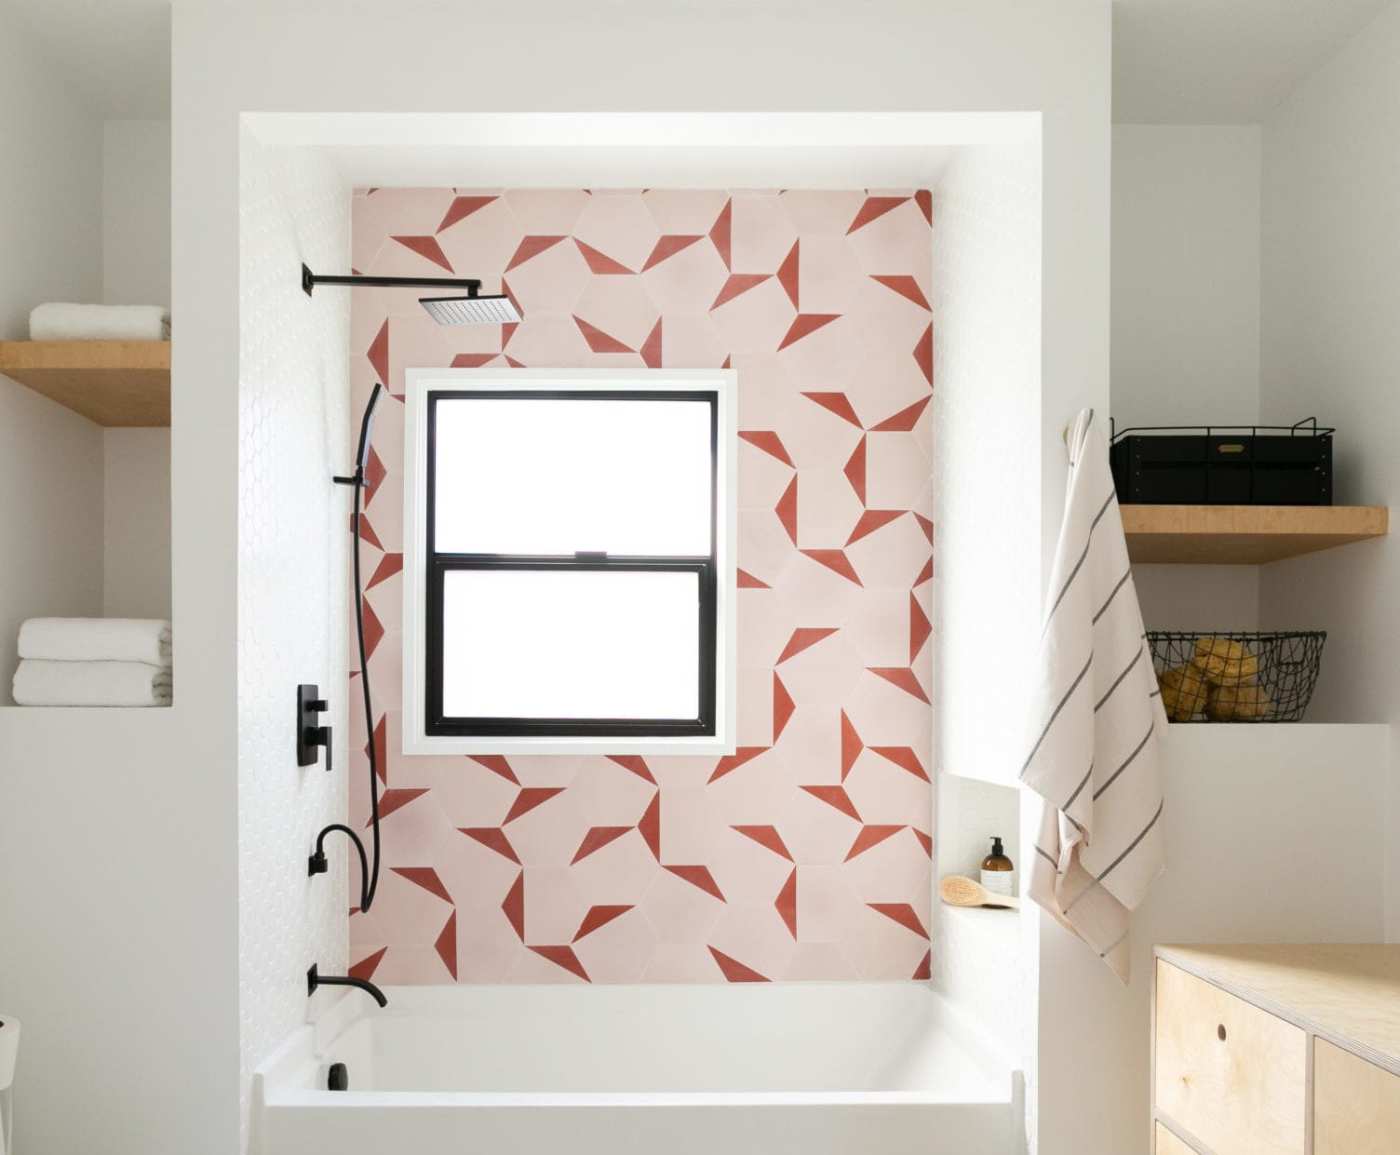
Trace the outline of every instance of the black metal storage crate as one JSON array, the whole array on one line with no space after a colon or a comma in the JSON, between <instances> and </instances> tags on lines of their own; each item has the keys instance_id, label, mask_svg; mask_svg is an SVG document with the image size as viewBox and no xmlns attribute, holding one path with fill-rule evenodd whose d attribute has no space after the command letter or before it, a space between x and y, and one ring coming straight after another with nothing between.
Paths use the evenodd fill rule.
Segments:
<instances>
[{"instance_id":1,"label":"black metal storage crate","mask_svg":"<svg viewBox=\"0 0 1400 1155\"><path fill-rule=\"evenodd\" d=\"M1332 428L1319 426L1313 417L1292 426L1223 426L1135 427L1113 432L1109 458L1120 504L1332 505Z\"/></svg>"}]
</instances>

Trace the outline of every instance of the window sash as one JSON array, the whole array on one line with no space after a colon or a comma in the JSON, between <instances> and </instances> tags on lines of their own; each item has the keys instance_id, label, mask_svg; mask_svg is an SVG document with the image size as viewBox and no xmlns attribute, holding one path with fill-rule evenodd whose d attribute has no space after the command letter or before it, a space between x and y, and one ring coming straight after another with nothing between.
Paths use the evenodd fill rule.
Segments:
<instances>
[{"instance_id":1,"label":"window sash","mask_svg":"<svg viewBox=\"0 0 1400 1155\"><path fill-rule=\"evenodd\" d=\"M718 394L712 390L659 390L637 391L568 389L543 391L504 390L434 391L429 398L426 475L426 558L425 733L429 736L466 737L704 737L716 734L718 466ZM441 400L469 400L480 398L560 400L690 400L710 406L710 551L708 556L618 556L584 553L567 556L439 553L435 548L437 451L436 434L437 403ZM693 572L698 578L697 628L699 633L698 692L699 712L695 719L653 718L559 718L447 717L443 712L444 637L443 624L446 576L450 571L471 569L642 572Z\"/></svg>"}]
</instances>

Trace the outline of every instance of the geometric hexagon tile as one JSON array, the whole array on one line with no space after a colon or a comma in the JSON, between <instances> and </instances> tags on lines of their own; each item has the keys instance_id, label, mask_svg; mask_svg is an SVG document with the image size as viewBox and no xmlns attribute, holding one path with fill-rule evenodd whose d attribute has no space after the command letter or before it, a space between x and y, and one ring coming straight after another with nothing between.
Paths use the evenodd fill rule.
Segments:
<instances>
[{"instance_id":1,"label":"geometric hexagon tile","mask_svg":"<svg viewBox=\"0 0 1400 1155\"><path fill-rule=\"evenodd\" d=\"M438 327L408 294L365 288L352 296L352 381L357 407L377 380L401 399L405 366L734 367L739 385L738 584L739 750L729 757L403 757L399 750L403 510L402 405L380 410L363 521L370 678L377 712L373 734L353 733L352 822L367 824L366 749L372 740L380 753L384 871L373 911L350 916L351 973L392 983L749 981L926 978L930 972L931 728L932 433L931 200L928 192L374 189L353 196L352 266L361 274L476 276L518 301L525 320L502 326Z\"/></svg>"}]
</instances>

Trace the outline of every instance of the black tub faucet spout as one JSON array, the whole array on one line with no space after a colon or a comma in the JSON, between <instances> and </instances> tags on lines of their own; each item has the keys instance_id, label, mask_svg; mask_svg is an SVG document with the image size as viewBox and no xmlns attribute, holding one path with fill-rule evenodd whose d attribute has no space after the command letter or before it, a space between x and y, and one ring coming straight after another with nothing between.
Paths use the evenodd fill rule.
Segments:
<instances>
[{"instance_id":1,"label":"black tub faucet spout","mask_svg":"<svg viewBox=\"0 0 1400 1155\"><path fill-rule=\"evenodd\" d=\"M317 964L312 964L307 973L308 997L314 993L319 986L333 985L355 987L368 993L382 1009L387 1006L387 999L379 987L370 981L349 976L319 976Z\"/></svg>"}]
</instances>

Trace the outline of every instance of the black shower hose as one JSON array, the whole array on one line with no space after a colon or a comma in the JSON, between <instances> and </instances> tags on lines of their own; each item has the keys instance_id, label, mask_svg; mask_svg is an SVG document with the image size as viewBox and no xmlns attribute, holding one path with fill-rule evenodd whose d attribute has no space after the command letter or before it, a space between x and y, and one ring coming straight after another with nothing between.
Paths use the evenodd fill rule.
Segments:
<instances>
[{"instance_id":1,"label":"black shower hose","mask_svg":"<svg viewBox=\"0 0 1400 1155\"><path fill-rule=\"evenodd\" d=\"M357 464L353 481L354 497L351 523L353 572L357 645L369 768L369 788L372 840L372 854L367 854L362 838L346 824L334 823L323 828L316 839L316 856L322 856L325 837L332 832L342 833L350 839L358 854L361 870L361 889L360 912L369 912L376 893L381 859L377 752L374 731L372 700L368 674L364 619L364 590L362 581L360 528L365 482L363 460ZM381 389L377 384L367 404L362 421L361 446L366 444L370 417Z\"/></svg>"}]
</instances>

